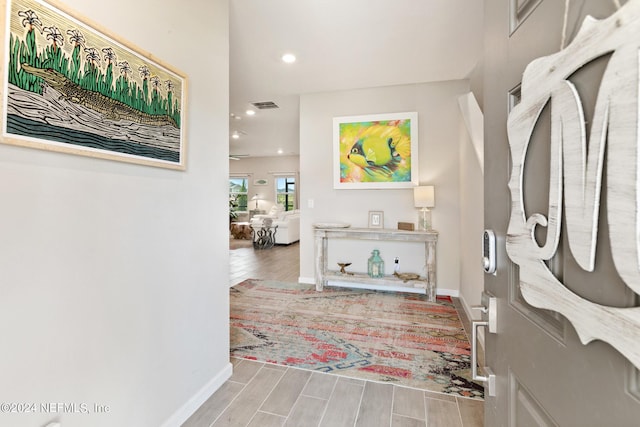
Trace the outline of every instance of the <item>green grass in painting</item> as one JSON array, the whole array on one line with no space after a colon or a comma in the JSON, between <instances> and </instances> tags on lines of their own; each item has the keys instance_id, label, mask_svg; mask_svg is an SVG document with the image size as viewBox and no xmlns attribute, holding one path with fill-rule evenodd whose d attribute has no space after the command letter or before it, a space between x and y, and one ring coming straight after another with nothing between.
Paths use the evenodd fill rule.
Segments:
<instances>
[{"instance_id":1,"label":"green grass in painting","mask_svg":"<svg viewBox=\"0 0 640 427\"><path fill-rule=\"evenodd\" d=\"M121 75L114 80L113 64L110 60L104 73L93 61L88 60L82 65L80 44L75 46L70 59L61 48L54 45L49 45L39 52L37 47L34 29L30 28L27 32L23 41L12 33L9 42L8 82L22 89L42 95L43 80L22 70L20 64L24 63L39 68L50 68L61 73L70 80L86 90L94 91L125 104L137 110L151 115L168 116L174 120L178 128L180 128L180 106L177 100L173 100L173 93L169 90L166 98L155 89L149 95L149 86L148 79L144 77L142 89L134 80L129 80L126 75Z\"/></svg>"}]
</instances>

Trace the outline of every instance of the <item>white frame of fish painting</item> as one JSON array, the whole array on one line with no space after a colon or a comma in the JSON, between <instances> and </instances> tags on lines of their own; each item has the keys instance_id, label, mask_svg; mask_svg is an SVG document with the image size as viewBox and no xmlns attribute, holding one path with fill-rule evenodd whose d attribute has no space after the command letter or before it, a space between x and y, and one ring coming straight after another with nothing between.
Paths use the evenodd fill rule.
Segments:
<instances>
[{"instance_id":1,"label":"white frame of fish painting","mask_svg":"<svg viewBox=\"0 0 640 427\"><path fill-rule=\"evenodd\" d=\"M186 169L186 128L185 115L187 80L185 75L111 33L97 24L67 9L55 0L0 0L0 17L7 25L2 36L0 73L1 125L1 143L178 170Z\"/></svg>"},{"instance_id":2,"label":"white frame of fish painting","mask_svg":"<svg viewBox=\"0 0 640 427\"><path fill-rule=\"evenodd\" d=\"M340 117L333 118L334 189L387 189L410 188L417 186L419 181L418 132L418 112L404 112ZM372 147L368 147L366 154L363 140L368 137L372 138L371 143ZM376 153L376 144L383 152L381 157Z\"/></svg>"}]
</instances>

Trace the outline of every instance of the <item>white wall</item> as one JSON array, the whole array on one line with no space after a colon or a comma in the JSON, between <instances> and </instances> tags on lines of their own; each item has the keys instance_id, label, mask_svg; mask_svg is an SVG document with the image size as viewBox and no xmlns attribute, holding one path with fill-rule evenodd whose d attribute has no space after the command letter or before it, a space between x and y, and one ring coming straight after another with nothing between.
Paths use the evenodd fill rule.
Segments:
<instances>
[{"instance_id":1,"label":"white wall","mask_svg":"<svg viewBox=\"0 0 640 427\"><path fill-rule=\"evenodd\" d=\"M181 172L11 146L0 145L0 332L0 402L48 402L109 405L107 414L42 413L20 414L0 413L0 425L39 426L57 418L63 426L143 426L176 425L229 375L227 195L228 187L228 0L192 0L187 8L182 2L165 2L160 5L154 0L96 2L83 0L64 0L68 6L186 73L189 80L187 121L188 155L187 172Z\"/></svg>"},{"instance_id":2,"label":"white wall","mask_svg":"<svg viewBox=\"0 0 640 427\"><path fill-rule=\"evenodd\" d=\"M434 185L436 193L436 206L432 212L433 226L440 232L437 250L438 280L439 292L458 296L460 288L460 141L463 124L457 100L460 95L469 91L469 81L443 82L302 95L300 102L300 160L301 182L305 183L301 191L301 282L311 282L314 276L314 251L312 223L324 221L340 221L363 227L367 226L368 210L384 210L385 228L396 228L398 221L417 222L418 211L413 207L412 189L386 190L333 190L332 159L332 117L392 112L418 111L419 116L419 149L420 183ZM391 243L383 253L389 273L392 269L393 257L399 255L405 271L421 272L423 264L415 264L415 249L407 249L401 244ZM365 248L347 250L355 263L352 271L360 271L373 246L369 243ZM314 200L314 208L308 208L309 198ZM338 243L335 250L340 251Z\"/></svg>"},{"instance_id":3,"label":"white wall","mask_svg":"<svg viewBox=\"0 0 640 427\"><path fill-rule=\"evenodd\" d=\"M267 211L275 204L275 187L274 176L278 174L291 173L298 175L299 171L299 156L273 156L269 157L251 157L234 160L229 160L229 171L231 175L249 175L248 195L250 200L255 194L259 194L258 208ZM255 179L263 179L268 181L268 185L254 185ZM249 209L255 209L255 201L249 201ZM297 189L299 192L300 182L297 182Z\"/></svg>"},{"instance_id":4,"label":"white wall","mask_svg":"<svg viewBox=\"0 0 640 427\"><path fill-rule=\"evenodd\" d=\"M471 313L471 305L479 305L484 283L484 272L481 266L481 240L484 224L484 188L483 184L484 162L484 117L474 94L470 92L459 98L460 109L465 123L465 127L460 136L460 166L461 216L460 232L461 236L461 289L460 298L469 318L475 317L478 313ZM474 74L481 73L478 69ZM473 86L473 79L469 82Z\"/></svg>"},{"instance_id":5,"label":"white wall","mask_svg":"<svg viewBox=\"0 0 640 427\"><path fill-rule=\"evenodd\" d=\"M461 240L460 247L460 271L461 277L460 298L469 318L479 318L479 313L471 313L470 305L479 305L481 295L484 285L484 273L481 262L482 233L484 226L484 189L483 176L479 162L467 130L461 130L460 141L460 206L461 210L460 235Z\"/></svg>"}]
</instances>

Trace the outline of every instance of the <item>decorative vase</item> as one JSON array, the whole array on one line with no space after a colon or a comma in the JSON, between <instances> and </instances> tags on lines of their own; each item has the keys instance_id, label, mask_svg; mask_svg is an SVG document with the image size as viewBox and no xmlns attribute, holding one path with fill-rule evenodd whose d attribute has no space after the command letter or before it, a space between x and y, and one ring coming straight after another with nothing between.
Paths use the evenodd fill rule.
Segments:
<instances>
[{"instance_id":1,"label":"decorative vase","mask_svg":"<svg viewBox=\"0 0 640 427\"><path fill-rule=\"evenodd\" d=\"M432 229L431 212L428 208L423 208L420 210L420 214L418 222L418 229L422 231L429 231Z\"/></svg>"},{"instance_id":2,"label":"decorative vase","mask_svg":"<svg viewBox=\"0 0 640 427\"><path fill-rule=\"evenodd\" d=\"M384 277L384 262L379 255L379 250L374 249L371 256L368 260L368 275L372 278L380 278Z\"/></svg>"}]
</instances>

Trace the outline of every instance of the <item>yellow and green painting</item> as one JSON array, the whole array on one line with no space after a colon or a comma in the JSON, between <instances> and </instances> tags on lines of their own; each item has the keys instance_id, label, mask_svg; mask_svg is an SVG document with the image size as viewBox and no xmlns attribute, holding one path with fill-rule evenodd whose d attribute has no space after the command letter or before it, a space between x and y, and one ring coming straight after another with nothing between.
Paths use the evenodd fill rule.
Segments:
<instances>
[{"instance_id":1,"label":"yellow and green painting","mask_svg":"<svg viewBox=\"0 0 640 427\"><path fill-rule=\"evenodd\" d=\"M402 113L397 114L362 116L338 118L334 119L334 136L337 140L338 156L338 175L335 183L337 188L392 188L411 187L417 179L417 169L416 165L417 153L417 113Z\"/></svg>"},{"instance_id":2,"label":"yellow and green painting","mask_svg":"<svg viewBox=\"0 0 640 427\"><path fill-rule=\"evenodd\" d=\"M2 21L10 23L4 30L1 52L3 58L1 91L3 104L1 142L38 148L183 170L185 161L184 118L184 95L186 91L186 79L182 74L154 60L85 19L80 18L53 1L33 0L7 0Z\"/></svg>"}]
</instances>

